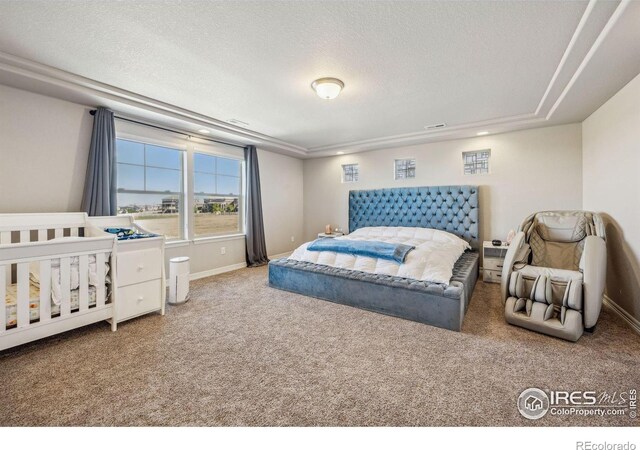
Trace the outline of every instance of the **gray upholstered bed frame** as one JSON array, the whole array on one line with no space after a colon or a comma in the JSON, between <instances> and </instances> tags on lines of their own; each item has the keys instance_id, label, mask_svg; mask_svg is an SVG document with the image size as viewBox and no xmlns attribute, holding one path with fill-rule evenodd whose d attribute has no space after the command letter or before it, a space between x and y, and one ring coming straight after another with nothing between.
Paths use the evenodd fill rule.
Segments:
<instances>
[{"instance_id":1,"label":"gray upholstered bed frame","mask_svg":"<svg viewBox=\"0 0 640 450\"><path fill-rule=\"evenodd\" d=\"M349 191L349 231L371 226L403 226L433 228L443 230L459 236L468 241L474 250L464 253L456 263L449 286L386 275L379 275L286 259L273 260L269 264L269 284L273 287L339 303L403 318L456 331L460 330L478 275L479 246L479 206L477 186L438 186L430 187L399 188Z\"/></svg>"}]
</instances>

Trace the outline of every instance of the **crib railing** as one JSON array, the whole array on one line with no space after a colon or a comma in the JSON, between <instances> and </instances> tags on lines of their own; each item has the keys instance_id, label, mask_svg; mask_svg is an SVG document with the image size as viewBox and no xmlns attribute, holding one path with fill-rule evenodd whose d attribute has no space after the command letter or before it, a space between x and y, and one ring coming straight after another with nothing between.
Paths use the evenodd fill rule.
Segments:
<instances>
[{"instance_id":1,"label":"crib railing","mask_svg":"<svg viewBox=\"0 0 640 450\"><path fill-rule=\"evenodd\" d=\"M0 238L2 244L36 241L42 241L65 236L79 236L86 223L87 217L86 213L25 213L23 214L0 214ZM33 233L37 234L37 239L32 238ZM17 232L19 238L15 237Z\"/></svg>"},{"instance_id":2,"label":"crib railing","mask_svg":"<svg viewBox=\"0 0 640 450\"><path fill-rule=\"evenodd\" d=\"M0 214L0 245L14 244L32 242L41 242L64 237L83 237L87 235L96 235L96 230L85 230L86 213L58 213L26 214ZM13 283L15 282L16 268L8 264L5 270Z\"/></svg>"},{"instance_id":3,"label":"crib railing","mask_svg":"<svg viewBox=\"0 0 640 450\"><path fill-rule=\"evenodd\" d=\"M53 240L0 244L0 350L101 320L108 320L114 316L113 301L110 302L105 271L105 262L110 262L109 274L115 273L114 242L113 236L106 235L99 237L87 237L76 240ZM10 291L15 294L16 322L7 324L7 294ZM52 273L54 269L59 277L59 289L56 282L59 303L52 307ZM38 270L39 293L37 298L33 298L31 272L33 264ZM77 304L72 309L72 275L75 277L77 267ZM95 257L95 287L90 287L90 261ZM33 311L37 302L38 314ZM114 295L115 289L112 285L110 292ZM95 303L90 300L95 295Z\"/></svg>"}]
</instances>

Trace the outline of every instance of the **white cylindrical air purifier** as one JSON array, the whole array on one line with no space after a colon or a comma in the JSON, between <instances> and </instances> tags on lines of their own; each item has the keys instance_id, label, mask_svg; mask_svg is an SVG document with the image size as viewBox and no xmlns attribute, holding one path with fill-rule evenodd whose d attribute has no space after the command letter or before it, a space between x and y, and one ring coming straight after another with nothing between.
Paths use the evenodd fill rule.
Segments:
<instances>
[{"instance_id":1,"label":"white cylindrical air purifier","mask_svg":"<svg viewBox=\"0 0 640 450\"><path fill-rule=\"evenodd\" d=\"M169 304L178 304L186 302L189 297L189 276L190 272L189 263L189 257L178 257L170 259L169 270Z\"/></svg>"}]
</instances>

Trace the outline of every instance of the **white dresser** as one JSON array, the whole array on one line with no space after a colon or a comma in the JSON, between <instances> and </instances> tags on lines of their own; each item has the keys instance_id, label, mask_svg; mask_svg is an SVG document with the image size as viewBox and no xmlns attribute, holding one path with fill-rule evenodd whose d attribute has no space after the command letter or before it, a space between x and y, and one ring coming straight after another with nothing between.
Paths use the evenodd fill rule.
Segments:
<instances>
[{"instance_id":1,"label":"white dresser","mask_svg":"<svg viewBox=\"0 0 640 450\"><path fill-rule=\"evenodd\" d=\"M494 246L491 241L483 241L483 282L500 283L502 275L502 270L504 261L508 248L508 246L504 243L500 246Z\"/></svg>"},{"instance_id":2,"label":"white dresser","mask_svg":"<svg viewBox=\"0 0 640 450\"><path fill-rule=\"evenodd\" d=\"M164 316L166 291L165 286L164 253L164 236L117 241L114 285L116 290L115 315L117 323L139 316L154 312L159 312ZM118 216L116 217L91 217L90 221L92 225L102 229L109 227L133 228L143 233L148 233L133 222L130 216Z\"/></svg>"}]
</instances>

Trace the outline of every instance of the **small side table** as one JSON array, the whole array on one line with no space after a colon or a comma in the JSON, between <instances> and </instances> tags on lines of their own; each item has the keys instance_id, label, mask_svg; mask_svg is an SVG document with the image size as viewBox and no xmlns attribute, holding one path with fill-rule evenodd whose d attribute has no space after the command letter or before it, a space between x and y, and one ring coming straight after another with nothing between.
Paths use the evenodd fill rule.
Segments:
<instances>
[{"instance_id":1,"label":"small side table","mask_svg":"<svg viewBox=\"0 0 640 450\"><path fill-rule=\"evenodd\" d=\"M502 275L502 270L506 254L509 246L505 243L500 246L494 246L491 241L483 241L483 282L500 283Z\"/></svg>"},{"instance_id":2,"label":"small side table","mask_svg":"<svg viewBox=\"0 0 640 450\"><path fill-rule=\"evenodd\" d=\"M345 233L338 232L334 232L330 234L324 233L319 233L317 236L318 239L330 238L334 238L343 236L344 234Z\"/></svg>"}]
</instances>

